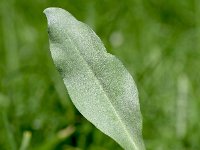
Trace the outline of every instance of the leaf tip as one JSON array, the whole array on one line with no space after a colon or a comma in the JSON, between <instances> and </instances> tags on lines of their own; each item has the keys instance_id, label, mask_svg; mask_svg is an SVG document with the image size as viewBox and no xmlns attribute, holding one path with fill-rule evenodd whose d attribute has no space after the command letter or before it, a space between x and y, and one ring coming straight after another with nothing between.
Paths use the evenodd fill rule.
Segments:
<instances>
[{"instance_id":1,"label":"leaf tip","mask_svg":"<svg viewBox=\"0 0 200 150\"><path fill-rule=\"evenodd\" d=\"M62 8L54 7L48 7L50 8L46 8L43 12L46 16L52 12L57 10Z\"/></svg>"},{"instance_id":2,"label":"leaf tip","mask_svg":"<svg viewBox=\"0 0 200 150\"><path fill-rule=\"evenodd\" d=\"M57 7L48 7L50 8L46 8L43 12L46 16L48 22L48 26L56 25L61 26L59 25L64 24L75 21L76 19L67 11L61 8Z\"/></svg>"}]
</instances>

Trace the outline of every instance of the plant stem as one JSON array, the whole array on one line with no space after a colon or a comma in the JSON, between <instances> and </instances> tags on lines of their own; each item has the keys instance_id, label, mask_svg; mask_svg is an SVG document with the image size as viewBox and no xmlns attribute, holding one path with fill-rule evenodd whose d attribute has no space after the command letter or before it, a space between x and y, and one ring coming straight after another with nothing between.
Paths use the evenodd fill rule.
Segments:
<instances>
[{"instance_id":1,"label":"plant stem","mask_svg":"<svg viewBox=\"0 0 200 150\"><path fill-rule=\"evenodd\" d=\"M28 147L32 136L32 133L29 131L25 131L23 134L22 142L19 150L27 150Z\"/></svg>"}]
</instances>

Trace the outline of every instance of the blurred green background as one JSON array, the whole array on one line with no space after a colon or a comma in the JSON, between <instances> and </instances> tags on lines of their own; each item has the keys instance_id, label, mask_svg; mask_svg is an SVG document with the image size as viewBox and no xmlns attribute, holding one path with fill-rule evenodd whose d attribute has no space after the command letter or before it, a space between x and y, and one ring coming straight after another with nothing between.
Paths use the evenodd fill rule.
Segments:
<instances>
[{"instance_id":1,"label":"blurred green background","mask_svg":"<svg viewBox=\"0 0 200 150\"><path fill-rule=\"evenodd\" d=\"M124 64L133 76L137 84L140 96L141 109L143 116L143 136L147 150L200 150L200 51L200 0L125 0L121 1L111 0L56 0L0 0L0 150L106 150L121 150L122 148L111 139L102 133L91 124L76 110L69 97L63 83L54 66L50 56L47 31L47 22L42 10L48 7L61 7L69 11L78 19L86 23L100 36L109 52L117 56Z\"/></svg>"}]
</instances>

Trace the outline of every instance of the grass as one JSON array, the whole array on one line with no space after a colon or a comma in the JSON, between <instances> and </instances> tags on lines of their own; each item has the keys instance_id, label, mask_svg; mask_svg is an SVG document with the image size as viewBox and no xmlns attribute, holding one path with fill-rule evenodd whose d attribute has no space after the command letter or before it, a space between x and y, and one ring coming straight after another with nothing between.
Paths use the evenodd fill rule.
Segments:
<instances>
[{"instance_id":1,"label":"grass","mask_svg":"<svg viewBox=\"0 0 200 150\"><path fill-rule=\"evenodd\" d=\"M14 150L20 148L22 141L26 141L25 133L31 133L29 149L54 150L58 149L77 150L81 149L92 150L107 150L111 149L122 150L119 146L109 138L99 131L83 118L74 107L55 68L51 59L48 45L47 28L46 19L42 12L46 8L50 6L62 7L72 13L75 17L91 26L104 42L109 52L117 56L124 64L132 74L138 86L140 97L141 109L143 116L143 133L146 146L148 150L170 149L193 150L200 149L199 141L200 139L199 114L200 101L200 89L199 68L200 64L199 37L199 23L198 18L200 9L197 4L197 0L188 1L184 0L154 1L156 0L127 0L117 2L113 0L108 1L76 0L58 1L48 0L31 0L28 2L24 0L0 0L0 7L0 111L1 115L0 120L0 149L5 150ZM69 129L69 136L59 137L58 134L67 131L64 129Z\"/></svg>"}]
</instances>

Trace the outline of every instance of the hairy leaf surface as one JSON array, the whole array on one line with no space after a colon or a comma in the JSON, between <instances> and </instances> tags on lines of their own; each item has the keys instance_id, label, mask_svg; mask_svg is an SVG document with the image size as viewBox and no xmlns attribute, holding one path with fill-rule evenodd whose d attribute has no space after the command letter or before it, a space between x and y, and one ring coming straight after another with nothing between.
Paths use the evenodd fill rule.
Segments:
<instances>
[{"instance_id":1,"label":"hairy leaf surface","mask_svg":"<svg viewBox=\"0 0 200 150\"><path fill-rule=\"evenodd\" d=\"M74 104L81 114L91 122L99 129L106 134L111 137L122 146L125 150L145 150L141 134L142 126L142 120L138 97L138 92L134 82L131 76L120 61L114 56L108 53L98 36L85 24L77 20L68 12L60 8L48 8L43 12L47 15L50 46L51 53L54 62L63 79L69 94Z\"/></svg>"}]
</instances>

